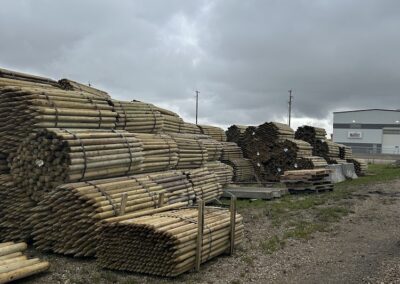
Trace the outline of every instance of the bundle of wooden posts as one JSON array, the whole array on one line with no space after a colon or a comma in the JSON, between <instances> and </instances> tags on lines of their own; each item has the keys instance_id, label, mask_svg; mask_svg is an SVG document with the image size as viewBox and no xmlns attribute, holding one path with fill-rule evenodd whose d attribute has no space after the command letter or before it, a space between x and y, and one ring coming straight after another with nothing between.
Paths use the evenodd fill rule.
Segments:
<instances>
[{"instance_id":1,"label":"bundle of wooden posts","mask_svg":"<svg viewBox=\"0 0 400 284\"><path fill-rule=\"evenodd\" d=\"M0 177L0 241L28 241L30 238L33 225L27 221L27 217L31 215L33 207L37 204L31 200L25 190L15 186L11 175L7 174L1 174Z\"/></svg>"},{"instance_id":2,"label":"bundle of wooden posts","mask_svg":"<svg viewBox=\"0 0 400 284\"><path fill-rule=\"evenodd\" d=\"M212 171L207 168L200 168L196 169L189 169L184 171L193 187L194 193L195 191L196 200L202 200L208 202L221 197L223 193L222 186L218 181L217 175Z\"/></svg>"},{"instance_id":3,"label":"bundle of wooden posts","mask_svg":"<svg viewBox=\"0 0 400 284\"><path fill-rule=\"evenodd\" d=\"M13 85L21 85L19 84L28 85L39 84L57 87L59 87L59 86L58 82L49 78L18 72L13 71L0 68L0 78L5 81L12 82L13 82ZM17 81L19 82L14 82Z\"/></svg>"},{"instance_id":4,"label":"bundle of wooden posts","mask_svg":"<svg viewBox=\"0 0 400 284\"><path fill-rule=\"evenodd\" d=\"M23 253L27 247L27 243L19 243L8 242L4 243L0 243L0 283L6 283L31 276L45 271L49 269L49 263L46 261L42 261L38 258L28 259Z\"/></svg>"},{"instance_id":5,"label":"bundle of wooden posts","mask_svg":"<svg viewBox=\"0 0 400 284\"><path fill-rule=\"evenodd\" d=\"M9 173L9 169L10 171L7 160L7 155L5 154L0 153L0 174L7 173Z\"/></svg>"},{"instance_id":6,"label":"bundle of wooden posts","mask_svg":"<svg viewBox=\"0 0 400 284\"><path fill-rule=\"evenodd\" d=\"M35 200L39 201L44 193L50 191L60 184L71 182L88 180L133 174L142 171L143 161L143 145L134 134L124 131L102 130L78 130L56 129L42 129L31 135L30 139L26 139L19 147L16 155L11 162L11 170L16 186L23 188Z\"/></svg>"},{"instance_id":7,"label":"bundle of wooden posts","mask_svg":"<svg viewBox=\"0 0 400 284\"><path fill-rule=\"evenodd\" d=\"M33 131L43 128L55 127L62 128L80 128L109 129L114 128L117 114L113 111L107 100L95 96L89 93L70 91L66 91L55 88L23 87L8 86L0 88L0 152L7 154L15 152L17 147L26 136Z\"/></svg>"},{"instance_id":8,"label":"bundle of wooden posts","mask_svg":"<svg viewBox=\"0 0 400 284\"><path fill-rule=\"evenodd\" d=\"M177 116L174 115L162 114L163 120L164 121L163 126L163 131L166 133L179 133L183 132L184 124L184 122L182 118L176 115Z\"/></svg>"},{"instance_id":9,"label":"bundle of wooden posts","mask_svg":"<svg viewBox=\"0 0 400 284\"><path fill-rule=\"evenodd\" d=\"M354 159L348 159L347 162L349 163L353 163L354 165L355 171L357 175L358 176L362 176L366 175L368 169L368 165L366 161L361 159L357 159L353 158Z\"/></svg>"},{"instance_id":10,"label":"bundle of wooden posts","mask_svg":"<svg viewBox=\"0 0 400 284\"><path fill-rule=\"evenodd\" d=\"M244 138L246 130L249 126L241 125L231 125L226 132L227 140L227 141L231 142L235 142L236 144L240 145L242 141Z\"/></svg>"},{"instance_id":11,"label":"bundle of wooden posts","mask_svg":"<svg viewBox=\"0 0 400 284\"><path fill-rule=\"evenodd\" d=\"M221 160L224 161L228 161L234 159L239 159L243 158L243 153L241 148L234 142L221 142L222 146L222 153Z\"/></svg>"},{"instance_id":12,"label":"bundle of wooden posts","mask_svg":"<svg viewBox=\"0 0 400 284\"><path fill-rule=\"evenodd\" d=\"M172 139L178 146L178 154L179 158L177 166L178 169L198 168L203 166L209 159L208 157L208 153L206 145L198 139L192 135L171 133L169 135ZM214 154L210 152L211 156ZM211 148L207 148L210 150L211 152Z\"/></svg>"},{"instance_id":13,"label":"bundle of wooden posts","mask_svg":"<svg viewBox=\"0 0 400 284\"><path fill-rule=\"evenodd\" d=\"M214 173L216 176L218 181L221 185L223 187L230 184L232 182L233 176L233 168L230 166L226 164L219 161L210 161L212 162L207 162L205 165L209 171Z\"/></svg>"},{"instance_id":14,"label":"bundle of wooden posts","mask_svg":"<svg viewBox=\"0 0 400 284\"><path fill-rule=\"evenodd\" d=\"M202 134L200 129L196 124L184 122L182 127L181 129L181 133L192 134Z\"/></svg>"},{"instance_id":15,"label":"bundle of wooden posts","mask_svg":"<svg viewBox=\"0 0 400 284\"><path fill-rule=\"evenodd\" d=\"M318 156L319 156L319 154L317 150L317 144L318 140L320 142L326 140L326 133L325 129L316 127L310 126L305 125L305 126L298 127L298 128L295 133L295 138L298 139L303 140L309 143L313 148L313 155Z\"/></svg>"},{"instance_id":16,"label":"bundle of wooden posts","mask_svg":"<svg viewBox=\"0 0 400 284\"><path fill-rule=\"evenodd\" d=\"M112 100L109 102L113 105L113 110L118 114L116 124L116 129L125 130L130 132L141 133L158 133L162 131L164 127L164 116L153 105L137 101L129 102Z\"/></svg>"},{"instance_id":17,"label":"bundle of wooden posts","mask_svg":"<svg viewBox=\"0 0 400 284\"><path fill-rule=\"evenodd\" d=\"M181 206L193 204L200 189L193 187L192 181L188 179L188 175L180 171L165 171L167 172L154 173L97 180L62 185L44 196L28 220L34 225L33 238L35 247L41 250L76 256L91 256L95 254L98 235L96 229L100 221L140 212L148 212L159 207L173 205ZM202 186L209 186L212 181L206 180Z\"/></svg>"},{"instance_id":18,"label":"bundle of wooden posts","mask_svg":"<svg viewBox=\"0 0 400 284\"><path fill-rule=\"evenodd\" d=\"M240 159L232 159L228 161L223 162L229 165L233 168L233 181L238 182L252 181L255 177L255 171L253 163L248 159L242 158L238 158Z\"/></svg>"},{"instance_id":19,"label":"bundle of wooden posts","mask_svg":"<svg viewBox=\"0 0 400 284\"><path fill-rule=\"evenodd\" d=\"M208 161L216 161L221 159L221 157L223 149L223 142L220 142L216 140L209 136L203 135L193 135L187 134L194 139L199 139L200 143L202 143L205 147L207 151Z\"/></svg>"},{"instance_id":20,"label":"bundle of wooden posts","mask_svg":"<svg viewBox=\"0 0 400 284\"><path fill-rule=\"evenodd\" d=\"M111 98L108 94L107 92L97 89L91 86L89 86L67 79L62 79L58 81L58 82L61 88L65 90L67 90L78 91L92 94L100 98L109 99Z\"/></svg>"},{"instance_id":21,"label":"bundle of wooden posts","mask_svg":"<svg viewBox=\"0 0 400 284\"><path fill-rule=\"evenodd\" d=\"M229 210L206 207L203 218L198 218L198 210L194 208L171 211L105 225L101 229L97 258L97 262L101 267L171 277L179 275L196 267L196 261L203 263L229 250L233 244L230 240L234 239L233 247L243 241L243 229L242 218L239 214L235 214L235 218L232 224ZM203 227L202 234L198 237L199 226Z\"/></svg>"},{"instance_id":22,"label":"bundle of wooden posts","mask_svg":"<svg viewBox=\"0 0 400 284\"><path fill-rule=\"evenodd\" d=\"M287 139L294 139L294 134L295 134L292 128L286 124L274 122L267 122L257 127L256 134L256 136L262 139L267 143L272 145L276 143L277 142L281 142Z\"/></svg>"},{"instance_id":23,"label":"bundle of wooden posts","mask_svg":"<svg viewBox=\"0 0 400 284\"><path fill-rule=\"evenodd\" d=\"M309 156L307 157L302 157L298 159L297 159L296 163L297 163L299 169L309 169L324 168L328 165L325 159L321 157L317 156Z\"/></svg>"},{"instance_id":24,"label":"bundle of wooden posts","mask_svg":"<svg viewBox=\"0 0 400 284\"><path fill-rule=\"evenodd\" d=\"M316 146L316 151L318 154L318 156L325 158L328 163L328 164L335 163L334 159L339 159L339 155L340 153L339 148L339 144L333 142L329 140L318 140Z\"/></svg>"},{"instance_id":25,"label":"bundle of wooden posts","mask_svg":"<svg viewBox=\"0 0 400 284\"><path fill-rule=\"evenodd\" d=\"M341 144L337 144L339 145L339 158L342 159L346 160L348 159L352 159L352 148L349 146Z\"/></svg>"},{"instance_id":26,"label":"bundle of wooden posts","mask_svg":"<svg viewBox=\"0 0 400 284\"><path fill-rule=\"evenodd\" d=\"M222 128L217 127L208 125L198 125L200 129L202 134L210 136L214 139L221 142L226 142L227 140L227 138L225 132Z\"/></svg>"},{"instance_id":27,"label":"bundle of wooden posts","mask_svg":"<svg viewBox=\"0 0 400 284\"><path fill-rule=\"evenodd\" d=\"M329 175L330 171L329 169L309 169L305 170L297 170L285 171L282 177L281 182L283 182L289 191L311 191L315 192L329 190L333 190L333 185L329 179Z\"/></svg>"}]
</instances>

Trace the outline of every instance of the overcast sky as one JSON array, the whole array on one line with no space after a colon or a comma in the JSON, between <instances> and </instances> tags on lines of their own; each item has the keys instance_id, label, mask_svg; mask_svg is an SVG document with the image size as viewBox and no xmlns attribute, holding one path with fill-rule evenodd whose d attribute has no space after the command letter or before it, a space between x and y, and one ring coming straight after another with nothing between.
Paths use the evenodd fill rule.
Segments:
<instances>
[{"instance_id":1,"label":"overcast sky","mask_svg":"<svg viewBox=\"0 0 400 284\"><path fill-rule=\"evenodd\" d=\"M49 76L56 79L67 77L108 91L114 98L126 100L136 99L157 104L178 112L185 120L194 122L195 109L194 90L200 90L200 122L226 126L237 123L254 125L273 120L284 122L287 116L288 89L293 89L294 98L293 113L295 126L306 123L327 127L331 132L332 111L367 108L399 108L400 72L400 1L378 0L340 0L210 1L167 0L151 1L108 1L2 0L0 12L0 67Z\"/></svg>"}]
</instances>

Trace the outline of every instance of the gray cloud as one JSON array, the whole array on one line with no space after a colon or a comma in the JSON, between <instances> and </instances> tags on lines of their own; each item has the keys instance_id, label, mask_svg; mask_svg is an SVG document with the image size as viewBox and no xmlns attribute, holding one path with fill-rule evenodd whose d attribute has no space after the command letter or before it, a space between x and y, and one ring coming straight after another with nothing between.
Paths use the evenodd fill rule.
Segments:
<instances>
[{"instance_id":1,"label":"gray cloud","mask_svg":"<svg viewBox=\"0 0 400 284\"><path fill-rule=\"evenodd\" d=\"M257 124L271 119L284 120L287 114L287 90L293 87L295 96L294 107L295 123L313 122L328 126L332 111L355 108L395 108L399 106L398 99L400 30L399 2L387 0L329 1L323 0L305 1L216 1L76 1L22 1L3 1L0 13L0 63L2 67L37 73L56 78L67 77L92 84L108 91L116 98L129 100L137 99L162 105L179 112L186 120L194 121L194 90L200 90L200 122L226 126L234 123Z\"/></svg>"}]
</instances>

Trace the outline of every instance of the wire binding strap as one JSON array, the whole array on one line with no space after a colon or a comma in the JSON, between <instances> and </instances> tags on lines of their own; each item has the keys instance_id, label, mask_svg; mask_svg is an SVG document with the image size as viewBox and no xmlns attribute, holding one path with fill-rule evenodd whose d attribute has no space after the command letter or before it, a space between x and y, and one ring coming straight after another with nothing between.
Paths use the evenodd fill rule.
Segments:
<instances>
[{"instance_id":1,"label":"wire binding strap","mask_svg":"<svg viewBox=\"0 0 400 284\"><path fill-rule=\"evenodd\" d=\"M69 134L70 134L79 142L83 153L84 163L84 167L80 181L82 181L85 177L85 176L87 169L87 157L84 144L82 140L74 133L66 129L61 128L61 129Z\"/></svg>"}]
</instances>

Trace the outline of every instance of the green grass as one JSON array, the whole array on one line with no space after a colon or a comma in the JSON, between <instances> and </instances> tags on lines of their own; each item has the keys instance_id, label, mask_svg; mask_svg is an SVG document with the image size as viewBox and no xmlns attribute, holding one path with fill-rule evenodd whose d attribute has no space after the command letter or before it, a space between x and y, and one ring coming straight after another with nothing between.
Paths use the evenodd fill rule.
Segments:
<instances>
[{"instance_id":1,"label":"green grass","mask_svg":"<svg viewBox=\"0 0 400 284\"><path fill-rule=\"evenodd\" d=\"M273 236L273 237L266 240L260 242L260 246L264 253L267 254L271 254L276 251L282 249L285 245L286 241L282 239L277 236Z\"/></svg>"},{"instance_id":2,"label":"green grass","mask_svg":"<svg viewBox=\"0 0 400 284\"><path fill-rule=\"evenodd\" d=\"M318 231L326 231L328 226L326 223L317 223L306 221L300 221L293 227L295 228L291 228L284 233L284 239L292 238L295 239L303 239L307 240L311 238L313 233L314 233Z\"/></svg>"}]
</instances>

